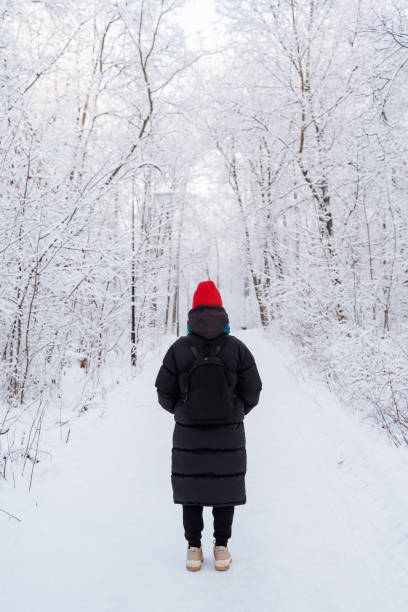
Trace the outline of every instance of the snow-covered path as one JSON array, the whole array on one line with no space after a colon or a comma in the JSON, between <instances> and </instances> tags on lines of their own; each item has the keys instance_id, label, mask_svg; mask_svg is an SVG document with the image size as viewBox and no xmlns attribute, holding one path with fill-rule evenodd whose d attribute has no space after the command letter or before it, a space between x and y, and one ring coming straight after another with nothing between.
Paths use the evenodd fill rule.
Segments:
<instances>
[{"instance_id":1,"label":"snow-covered path","mask_svg":"<svg viewBox=\"0 0 408 612\"><path fill-rule=\"evenodd\" d=\"M189 573L184 569L185 551L180 508L172 503L170 480L170 456L173 419L157 405L153 383L161 359L153 356L141 377L111 394L112 407L103 418L92 420L92 415L79 419L70 444L57 450L50 468L39 470L32 496L8 490L0 505L23 518L21 524L0 515L0 609L9 612L132 612L204 610L299 612L405 612L408 608L408 451L394 448L338 405L326 389L295 381L287 367L288 358L261 331L237 333L247 343L257 359L264 386L259 406L246 418L248 461L247 504L236 509L231 544L233 563L229 572L215 573L211 558L211 509L205 509L204 551L206 559L201 573Z\"/></svg>"}]
</instances>

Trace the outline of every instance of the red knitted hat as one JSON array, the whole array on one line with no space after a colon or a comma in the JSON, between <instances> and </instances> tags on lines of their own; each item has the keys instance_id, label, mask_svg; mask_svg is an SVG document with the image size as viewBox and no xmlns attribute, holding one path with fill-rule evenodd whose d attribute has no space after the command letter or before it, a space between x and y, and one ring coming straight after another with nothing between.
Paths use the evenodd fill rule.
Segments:
<instances>
[{"instance_id":1,"label":"red knitted hat","mask_svg":"<svg viewBox=\"0 0 408 612\"><path fill-rule=\"evenodd\" d=\"M209 280L199 283L193 297L193 308L200 305L212 305L223 306L221 296L216 286L213 281Z\"/></svg>"}]
</instances>

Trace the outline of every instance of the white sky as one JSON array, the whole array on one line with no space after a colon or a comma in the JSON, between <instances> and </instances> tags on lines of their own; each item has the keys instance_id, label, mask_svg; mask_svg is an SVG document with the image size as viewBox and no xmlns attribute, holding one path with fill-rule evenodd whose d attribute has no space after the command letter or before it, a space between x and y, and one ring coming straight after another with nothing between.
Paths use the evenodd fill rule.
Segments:
<instances>
[{"instance_id":1,"label":"white sky","mask_svg":"<svg viewBox=\"0 0 408 612\"><path fill-rule=\"evenodd\" d=\"M220 22L220 16L216 13L215 6L215 0L186 0L186 4L180 12L180 16L178 20L179 25L184 29L187 44L192 50L197 51L201 49L210 50L220 49L225 43L225 36L223 33L223 27ZM207 169L201 174L199 171L195 176L190 178L189 189L190 194L196 194L200 196L209 196L215 187L210 178L212 175L210 169L213 162L210 154L208 158L203 158L200 164L201 170ZM196 68L204 74L209 70L213 72L223 68L224 60L221 52L216 54L202 58ZM217 183L218 190L220 185Z\"/></svg>"},{"instance_id":2,"label":"white sky","mask_svg":"<svg viewBox=\"0 0 408 612\"><path fill-rule=\"evenodd\" d=\"M219 44L219 32L217 32L216 22L220 19L215 10L215 0L187 0L186 4L181 11L180 23L183 27L187 36L189 45L193 48L199 48L201 43L208 47L213 47Z\"/></svg>"}]
</instances>

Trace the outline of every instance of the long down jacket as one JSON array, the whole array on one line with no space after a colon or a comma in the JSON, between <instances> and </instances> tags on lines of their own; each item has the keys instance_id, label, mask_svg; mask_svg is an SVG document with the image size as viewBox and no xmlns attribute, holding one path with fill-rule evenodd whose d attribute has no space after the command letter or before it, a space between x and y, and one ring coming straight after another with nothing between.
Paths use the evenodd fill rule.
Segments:
<instances>
[{"instance_id":1,"label":"long down jacket","mask_svg":"<svg viewBox=\"0 0 408 612\"><path fill-rule=\"evenodd\" d=\"M228 316L223 307L201 305L190 310L188 318L189 335L178 338L167 351L155 382L160 405L174 415L175 423L172 453L172 485L174 502L185 505L194 504L209 506L227 506L244 504L246 500L245 479L247 463L245 441L244 418L258 402L262 385L253 355L241 340L224 332L228 327ZM181 389L188 371L195 358L189 344L211 345L221 343L223 347L220 356L233 377L235 384L234 409L230 417L211 425L193 423L189 417L188 408L182 400Z\"/></svg>"}]
</instances>

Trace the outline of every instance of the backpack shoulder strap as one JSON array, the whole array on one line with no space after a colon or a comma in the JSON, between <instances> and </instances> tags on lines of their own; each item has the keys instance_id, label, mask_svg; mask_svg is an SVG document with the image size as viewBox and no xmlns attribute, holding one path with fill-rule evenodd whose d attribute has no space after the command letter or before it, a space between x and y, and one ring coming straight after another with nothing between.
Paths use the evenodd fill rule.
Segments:
<instances>
[{"instance_id":1,"label":"backpack shoulder strap","mask_svg":"<svg viewBox=\"0 0 408 612\"><path fill-rule=\"evenodd\" d=\"M202 352L202 350L199 343L196 339L188 335L188 336L185 337L187 345L193 354L195 358L199 358L198 357Z\"/></svg>"},{"instance_id":2,"label":"backpack shoulder strap","mask_svg":"<svg viewBox=\"0 0 408 612\"><path fill-rule=\"evenodd\" d=\"M221 342L221 343L216 345L213 350L213 355L217 357L224 363L224 367L227 373L228 385L231 385L232 377L230 370L228 369L226 364L224 360L223 361L219 355L219 354L224 347L226 343L225 341Z\"/></svg>"},{"instance_id":3,"label":"backpack shoulder strap","mask_svg":"<svg viewBox=\"0 0 408 612\"><path fill-rule=\"evenodd\" d=\"M190 348L193 354L196 359L199 357L199 352L197 347L193 345L190 345Z\"/></svg>"}]
</instances>

